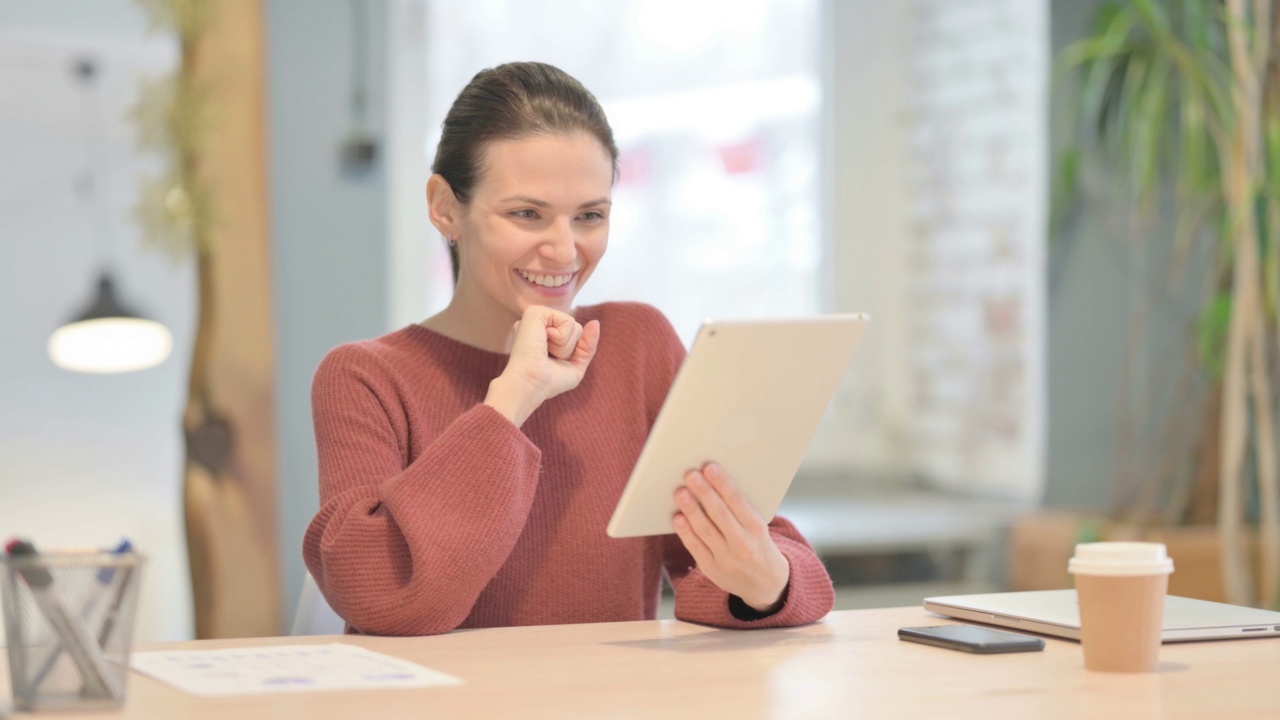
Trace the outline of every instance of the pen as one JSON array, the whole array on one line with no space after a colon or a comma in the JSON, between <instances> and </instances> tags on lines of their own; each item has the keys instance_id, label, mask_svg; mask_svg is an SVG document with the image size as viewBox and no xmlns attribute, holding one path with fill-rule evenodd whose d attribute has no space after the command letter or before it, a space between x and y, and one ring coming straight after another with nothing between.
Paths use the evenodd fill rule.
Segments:
<instances>
[{"instance_id":1,"label":"pen","mask_svg":"<svg viewBox=\"0 0 1280 720\"><path fill-rule=\"evenodd\" d=\"M120 582L99 634L98 643L105 651L107 639L118 615L124 592L125 586L130 580L129 568L126 567L120 574ZM88 622L95 608L116 575L118 568L112 564L100 568L96 574L97 581L103 588L103 592L92 592L80 614L81 618ZM38 689L63 653L63 644L58 644L42 667L33 677L31 687ZM111 553L120 556L132 552L132 543L125 538Z\"/></svg>"},{"instance_id":2,"label":"pen","mask_svg":"<svg viewBox=\"0 0 1280 720\"><path fill-rule=\"evenodd\" d=\"M118 620L122 605L132 579L132 566L126 566L120 572L120 580L117 586L106 616L100 629L97 640L100 647L105 650L110 639L111 634ZM124 554L132 552L132 545L126 538L116 550L115 554Z\"/></svg>"},{"instance_id":3,"label":"pen","mask_svg":"<svg viewBox=\"0 0 1280 720\"><path fill-rule=\"evenodd\" d=\"M107 668L95 641L78 617L68 611L54 584L54 579L48 569L34 564L19 563L14 567L32 591L32 596L73 660L83 679L83 694L92 697L112 698L116 697ZM11 558L34 560L39 557L32 543L14 539L6 548Z\"/></svg>"}]
</instances>

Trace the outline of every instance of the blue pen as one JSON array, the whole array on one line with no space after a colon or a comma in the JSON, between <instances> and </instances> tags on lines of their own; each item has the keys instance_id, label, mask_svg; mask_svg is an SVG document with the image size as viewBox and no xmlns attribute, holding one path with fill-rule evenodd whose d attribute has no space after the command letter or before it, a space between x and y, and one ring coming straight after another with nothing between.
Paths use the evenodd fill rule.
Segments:
<instances>
[{"instance_id":1,"label":"blue pen","mask_svg":"<svg viewBox=\"0 0 1280 720\"><path fill-rule=\"evenodd\" d=\"M132 566L126 566L120 572L120 579L97 639L100 647L105 649L110 639L111 634L118 620L124 599L132 578ZM124 539L114 552L122 555L133 552L133 548L129 540Z\"/></svg>"},{"instance_id":2,"label":"blue pen","mask_svg":"<svg viewBox=\"0 0 1280 720\"><path fill-rule=\"evenodd\" d=\"M68 610L55 585L53 576L46 567L19 562L15 568L31 590L37 605L70 655L83 680L83 694L90 697L115 698L117 694L111 682L109 673L95 640L76 616ZM38 559L38 554L31 543L15 539L6 547L11 558L30 560Z\"/></svg>"},{"instance_id":3,"label":"blue pen","mask_svg":"<svg viewBox=\"0 0 1280 720\"><path fill-rule=\"evenodd\" d=\"M101 599L117 573L117 566L104 566L97 571L96 578L103 589L101 592L93 592L86 602L79 616L87 622ZM129 567L121 573L121 582L98 637L98 644L104 649L112 627L116 621L125 586L129 580ZM60 644L55 647L47 661L34 676L31 686L35 688L40 686L61 656L64 647ZM129 539L125 539L111 552L115 555L122 555L132 552L133 547Z\"/></svg>"},{"instance_id":4,"label":"blue pen","mask_svg":"<svg viewBox=\"0 0 1280 720\"><path fill-rule=\"evenodd\" d=\"M113 564L99 569L96 578L103 587L109 585L115 574L117 569ZM132 552L133 546L129 540L125 537L115 549L110 552L114 555L123 555Z\"/></svg>"}]
</instances>

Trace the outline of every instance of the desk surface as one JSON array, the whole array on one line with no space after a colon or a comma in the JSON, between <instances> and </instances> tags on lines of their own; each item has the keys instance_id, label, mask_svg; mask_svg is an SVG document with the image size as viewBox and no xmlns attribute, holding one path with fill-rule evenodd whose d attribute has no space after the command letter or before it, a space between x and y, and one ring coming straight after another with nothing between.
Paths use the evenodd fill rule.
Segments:
<instances>
[{"instance_id":1,"label":"desk surface","mask_svg":"<svg viewBox=\"0 0 1280 720\"><path fill-rule=\"evenodd\" d=\"M77 720L92 718L304 718L311 720L330 718L733 718L1041 718L1255 718L1280 716L1280 697L1271 682L1280 666L1280 638L1165 645L1158 673L1130 675L1085 672L1079 644L1048 638L1045 652L978 656L896 640L898 626L948 623L915 607L835 612L817 625L780 630L732 631L666 621L474 630L424 638L314 637L156 644L139 649L209 648L339 640L398 656L465 679L465 686L367 692L348 691L214 699L198 699L134 672L124 712L76 715Z\"/></svg>"}]
</instances>

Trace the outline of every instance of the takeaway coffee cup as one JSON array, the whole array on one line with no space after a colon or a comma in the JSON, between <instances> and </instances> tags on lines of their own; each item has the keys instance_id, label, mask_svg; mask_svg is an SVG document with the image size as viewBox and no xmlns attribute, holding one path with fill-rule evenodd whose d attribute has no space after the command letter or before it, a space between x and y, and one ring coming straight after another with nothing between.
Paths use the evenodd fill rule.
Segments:
<instances>
[{"instance_id":1,"label":"takeaway coffee cup","mask_svg":"<svg viewBox=\"0 0 1280 720\"><path fill-rule=\"evenodd\" d=\"M1075 578L1081 620L1082 640L1086 669L1113 672L1148 672L1154 669L1158 658L1169 574L1174 570L1164 544L1135 542L1078 543L1068 568Z\"/></svg>"}]
</instances>

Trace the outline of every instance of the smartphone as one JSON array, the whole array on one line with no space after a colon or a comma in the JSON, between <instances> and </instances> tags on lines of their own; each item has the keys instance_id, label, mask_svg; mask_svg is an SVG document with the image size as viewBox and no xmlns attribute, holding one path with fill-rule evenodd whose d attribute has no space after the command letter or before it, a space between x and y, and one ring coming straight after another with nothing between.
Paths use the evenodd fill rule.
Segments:
<instances>
[{"instance_id":1,"label":"smartphone","mask_svg":"<svg viewBox=\"0 0 1280 720\"><path fill-rule=\"evenodd\" d=\"M1042 638L970 625L961 624L924 627L903 627L898 630L899 639L973 653L986 654L1036 651L1043 650L1045 644Z\"/></svg>"}]
</instances>

